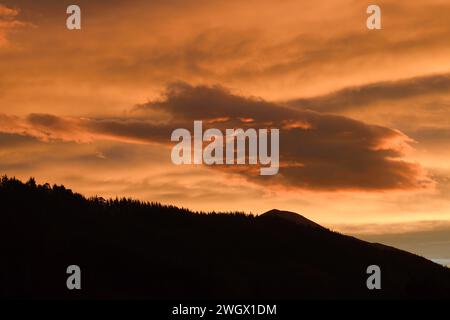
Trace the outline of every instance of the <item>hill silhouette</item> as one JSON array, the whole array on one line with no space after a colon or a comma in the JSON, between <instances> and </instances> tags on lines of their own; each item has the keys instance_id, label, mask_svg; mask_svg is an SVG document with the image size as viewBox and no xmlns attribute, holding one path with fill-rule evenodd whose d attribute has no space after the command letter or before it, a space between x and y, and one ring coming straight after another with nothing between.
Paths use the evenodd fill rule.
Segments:
<instances>
[{"instance_id":1,"label":"hill silhouette","mask_svg":"<svg viewBox=\"0 0 450 320\"><path fill-rule=\"evenodd\" d=\"M88 199L62 186L37 185L32 178L26 183L4 176L0 184L0 225L2 261L0 265L0 296L4 298L143 298L156 299L179 298L255 298L295 299L304 298L450 298L450 271L421 257L386 246L369 243L328 230L303 217L276 211L257 216L240 213L195 213L188 210L154 203L145 203L129 199L105 199L97 197ZM66 289L66 267L73 264L80 265L82 272L82 289L71 291ZM371 290L366 289L366 267L373 264L379 265L382 271L382 290Z\"/></svg>"},{"instance_id":2,"label":"hill silhouette","mask_svg":"<svg viewBox=\"0 0 450 320\"><path fill-rule=\"evenodd\" d=\"M306 226L318 228L323 228L322 226L310 220L299 214L293 212L287 211L282 211L277 209L273 209L271 210L266 212L261 215L263 217L268 217L272 218L274 217L284 219L291 222L301 225Z\"/></svg>"}]
</instances>

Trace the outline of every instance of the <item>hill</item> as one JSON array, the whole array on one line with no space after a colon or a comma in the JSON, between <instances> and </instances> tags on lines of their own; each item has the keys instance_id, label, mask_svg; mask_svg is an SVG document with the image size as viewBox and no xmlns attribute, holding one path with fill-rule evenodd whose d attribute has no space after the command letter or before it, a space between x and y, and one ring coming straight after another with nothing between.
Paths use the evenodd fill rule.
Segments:
<instances>
[{"instance_id":1,"label":"hill","mask_svg":"<svg viewBox=\"0 0 450 320\"><path fill-rule=\"evenodd\" d=\"M271 210L266 212L261 215L263 217L268 217L272 218L274 217L284 219L293 223L301 225L306 226L317 228L323 228L323 227L299 214L292 212L286 211L282 211L277 209L273 209Z\"/></svg>"},{"instance_id":2,"label":"hill","mask_svg":"<svg viewBox=\"0 0 450 320\"><path fill-rule=\"evenodd\" d=\"M219 298L290 299L313 298L450 298L450 271L421 257L389 247L369 243L328 230L303 217L276 211L257 216L240 213L197 213L175 207L124 199L86 198L62 186L37 185L32 178L26 183L3 176L0 185L0 225L2 261L0 265L0 296L4 298L143 298L156 299L179 298ZM82 290L69 291L66 287L66 267L73 264L80 265L82 272ZM382 272L382 290L368 290L366 286L366 267L372 264L380 265Z\"/></svg>"}]
</instances>

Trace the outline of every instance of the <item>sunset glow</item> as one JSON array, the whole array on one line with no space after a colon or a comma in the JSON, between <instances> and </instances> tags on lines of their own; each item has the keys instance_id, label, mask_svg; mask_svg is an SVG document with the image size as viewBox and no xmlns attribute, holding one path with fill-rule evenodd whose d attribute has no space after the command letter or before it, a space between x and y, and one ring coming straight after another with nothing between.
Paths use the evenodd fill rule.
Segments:
<instances>
[{"instance_id":1,"label":"sunset glow","mask_svg":"<svg viewBox=\"0 0 450 320\"><path fill-rule=\"evenodd\" d=\"M65 24L67 1L0 0L0 173L26 180L32 175L40 183L62 184L87 196L126 197L171 204L196 210L244 211L259 214L274 208L297 212L334 230L366 236L375 241L393 234L409 234L420 243L420 233L426 232L434 240L444 241L439 247L410 246L400 240L399 245L431 258L450 259L450 225L450 35L449 2L440 0L378 1L383 10L383 29L374 31L366 29L366 2L351 0L314 1L274 0L200 0L110 1L106 2L81 0L77 4L84 9L82 30L67 30ZM195 119L212 128L280 128L280 168L277 176L254 175L248 167L224 168L202 165L177 166L171 162L171 132L178 127L192 130Z\"/></svg>"}]
</instances>

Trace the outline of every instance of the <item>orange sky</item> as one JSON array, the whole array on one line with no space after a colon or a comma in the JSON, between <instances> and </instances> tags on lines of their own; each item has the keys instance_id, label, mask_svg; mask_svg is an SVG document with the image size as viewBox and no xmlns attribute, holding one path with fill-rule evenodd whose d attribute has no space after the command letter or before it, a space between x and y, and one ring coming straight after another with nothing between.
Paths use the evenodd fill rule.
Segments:
<instances>
[{"instance_id":1,"label":"orange sky","mask_svg":"<svg viewBox=\"0 0 450 320\"><path fill-rule=\"evenodd\" d=\"M64 184L86 195L127 196L203 210L241 210L256 213L275 208L298 212L320 223L341 231L364 235L412 232L450 231L450 37L449 2L444 0L386 1L376 1L382 10L382 30L368 30L365 26L367 1L232 0L76 1L82 10L82 31L70 31L65 28L66 7L73 2L62 1L0 0L0 172L26 179L33 175L38 181ZM199 166L174 166L170 160L170 131L180 125L192 130L193 120L210 120L229 117L229 126L245 125L238 119L253 118L253 125L262 126L269 121L286 129L292 122L306 124L308 128L280 131L281 167L279 175L266 179L232 171ZM450 259L450 250L443 249L432 255ZM293 163L302 163L301 170Z\"/></svg>"}]
</instances>

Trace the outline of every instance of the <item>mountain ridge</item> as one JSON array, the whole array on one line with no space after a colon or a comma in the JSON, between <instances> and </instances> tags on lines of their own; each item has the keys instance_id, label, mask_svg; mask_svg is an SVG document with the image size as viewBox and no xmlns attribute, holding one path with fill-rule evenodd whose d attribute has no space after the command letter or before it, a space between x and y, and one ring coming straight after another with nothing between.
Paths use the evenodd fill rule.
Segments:
<instances>
[{"instance_id":1,"label":"mountain ridge","mask_svg":"<svg viewBox=\"0 0 450 320\"><path fill-rule=\"evenodd\" d=\"M271 217L278 218L293 222L293 223L306 226L325 229L326 228L317 223L307 218L302 215L295 212L287 211L276 209L272 209L260 215L266 217Z\"/></svg>"},{"instance_id":2,"label":"mountain ridge","mask_svg":"<svg viewBox=\"0 0 450 320\"><path fill-rule=\"evenodd\" d=\"M393 250L334 232L322 227L312 227L305 217L296 220L303 223L294 223L278 212L257 216L240 213L201 213L155 203L145 203L129 199L105 199L96 197L88 199L62 186L38 185L32 180L22 184L20 180L3 177L0 182L0 234L4 263L0 265L2 284L0 296L8 298L113 299L171 299L178 298L201 299L369 299L404 298L450 298L450 270L418 256L397 249ZM74 264L79 265L83 273L82 290L78 292L66 290L66 268ZM382 290L367 290L367 267L374 264L380 266L382 274Z\"/></svg>"}]
</instances>

